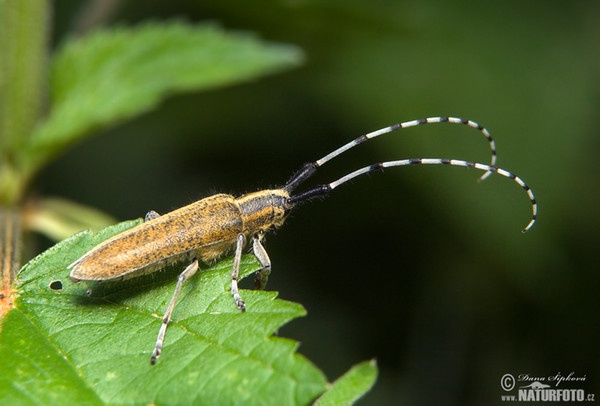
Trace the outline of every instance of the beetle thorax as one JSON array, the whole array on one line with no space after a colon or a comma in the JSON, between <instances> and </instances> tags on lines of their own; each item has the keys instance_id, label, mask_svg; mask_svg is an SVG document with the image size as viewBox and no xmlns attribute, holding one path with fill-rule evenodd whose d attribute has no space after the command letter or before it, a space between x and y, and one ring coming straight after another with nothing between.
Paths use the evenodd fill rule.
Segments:
<instances>
[{"instance_id":1,"label":"beetle thorax","mask_svg":"<svg viewBox=\"0 0 600 406\"><path fill-rule=\"evenodd\" d=\"M289 193L282 189L274 189L272 190L265 190L247 194L236 199L236 202L239 206L244 225L244 229L245 233L250 234L262 231L266 231L271 228L278 228L283 224L287 215L292 207L288 201L289 197Z\"/></svg>"}]
</instances>

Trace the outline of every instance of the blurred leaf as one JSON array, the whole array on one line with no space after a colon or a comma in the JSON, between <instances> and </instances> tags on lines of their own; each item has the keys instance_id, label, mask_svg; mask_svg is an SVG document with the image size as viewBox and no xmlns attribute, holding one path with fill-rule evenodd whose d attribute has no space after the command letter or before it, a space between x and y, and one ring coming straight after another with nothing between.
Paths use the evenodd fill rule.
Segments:
<instances>
[{"instance_id":1,"label":"blurred leaf","mask_svg":"<svg viewBox=\"0 0 600 406\"><path fill-rule=\"evenodd\" d=\"M298 64L302 58L300 50L292 46L265 43L246 33L228 33L212 25L194 26L179 22L172 22L167 24L149 23L136 28L119 28L97 32L81 39L70 40L58 53L52 64L51 87L52 108L48 117L37 129L24 153L24 168L29 174L67 146L91 133L152 109L163 99L172 93L207 89L248 80Z\"/></svg>"},{"instance_id":2,"label":"blurred leaf","mask_svg":"<svg viewBox=\"0 0 600 406\"><path fill-rule=\"evenodd\" d=\"M169 328L162 356L154 367L150 366L149 359L166 305L172 294L178 268L173 267L157 274L111 284L74 284L68 277L67 265L104 239L135 225L140 221L128 221L95 233L84 232L63 241L31 261L19 274L18 295L15 307L4 320L0 337L0 356L7 367L0 369L0 389L2 404L63 404L67 401L97 403L180 404L184 403L307 404L326 389L326 380L322 373L303 357L295 353L298 344L291 340L270 336L282 325L306 313L300 305L276 299L277 293L264 291L243 291L248 310L244 314L235 308L229 292L231 259L224 260L203 271L185 285ZM249 255L243 258L241 274L247 276L260 268L254 257ZM370 386L372 378L361 387Z\"/></svg>"},{"instance_id":3,"label":"blurred leaf","mask_svg":"<svg viewBox=\"0 0 600 406\"><path fill-rule=\"evenodd\" d=\"M370 390L374 384L377 377L377 369L375 361L364 362L355 366L340 378L319 398L315 404L320 406L324 406L333 405L331 406L352 404L358 400Z\"/></svg>"},{"instance_id":4,"label":"blurred leaf","mask_svg":"<svg viewBox=\"0 0 600 406\"><path fill-rule=\"evenodd\" d=\"M78 232L88 229L96 231L115 223L115 220L110 216L96 209L73 202L65 199L55 198L45 198L30 205L25 211L24 216L24 221L26 229L38 232L55 241L64 239Z\"/></svg>"}]
</instances>

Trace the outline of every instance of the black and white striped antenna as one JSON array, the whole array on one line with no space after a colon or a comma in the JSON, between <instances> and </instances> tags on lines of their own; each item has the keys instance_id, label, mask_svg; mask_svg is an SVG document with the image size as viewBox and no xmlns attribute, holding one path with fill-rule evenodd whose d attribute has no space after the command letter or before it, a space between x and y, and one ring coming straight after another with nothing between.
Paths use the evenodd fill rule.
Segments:
<instances>
[{"instance_id":1,"label":"black and white striped antenna","mask_svg":"<svg viewBox=\"0 0 600 406\"><path fill-rule=\"evenodd\" d=\"M484 135L489 144L491 152L491 160L489 165L465 160L436 158L426 158L406 159L382 162L363 167L348 174L331 183L319 185L297 194L291 196L288 202L292 205L325 195L334 189L355 178L368 173L386 168L414 165L447 165L474 168L486 172L478 179L485 180L492 172L511 179L524 189L528 196L532 207L532 218L522 231L527 232L535 223L537 216L537 204L533 192L523 179L509 171L503 169L496 166L497 156L495 143L488 130L474 121L453 117L432 117L418 120L414 120L396 124L361 136L333 151L316 161L304 165L299 171L295 173L285 186L284 189L290 193L309 178L322 166L329 161L360 144L381 135L386 134L402 129L426 124L441 123L463 124L478 130Z\"/></svg>"}]
</instances>

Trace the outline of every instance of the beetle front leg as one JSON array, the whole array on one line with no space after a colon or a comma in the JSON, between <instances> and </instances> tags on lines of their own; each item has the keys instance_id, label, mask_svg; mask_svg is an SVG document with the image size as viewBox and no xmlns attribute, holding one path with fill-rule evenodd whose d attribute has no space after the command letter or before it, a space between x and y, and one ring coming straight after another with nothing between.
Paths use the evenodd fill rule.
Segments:
<instances>
[{"instance_id":1,"label":"beetle front leg","mask_svg":"<svg viewBox=\"0 0 600 406\"><path fill-rule=\"evenodd\" d=\"M264 290L268 281L268 278L271 272L271 262L267 252L262 243L264 236L264 232L260 232L255 234L253 238L253 252L256 257L262 265L262 269L256 272L255 281L255 289Z\"/></svg>"}]
</instances>

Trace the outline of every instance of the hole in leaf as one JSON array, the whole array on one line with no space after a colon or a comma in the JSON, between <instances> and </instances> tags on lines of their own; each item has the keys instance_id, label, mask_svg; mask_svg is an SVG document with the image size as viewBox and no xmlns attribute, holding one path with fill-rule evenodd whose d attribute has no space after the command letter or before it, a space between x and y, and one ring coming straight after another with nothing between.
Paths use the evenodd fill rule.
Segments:
<instances>
[{"instance_id":1,"label":"hole in leaf","mask_svg":"<svg viewBox=\"0 0 600 406\"><path fill-rule=\"evenodd\" d=\"M61 281L59 280L54 280L56 281L52 281L49 286L51 290L62 290L63 286Z\"/></svg>"}]
</instances>

